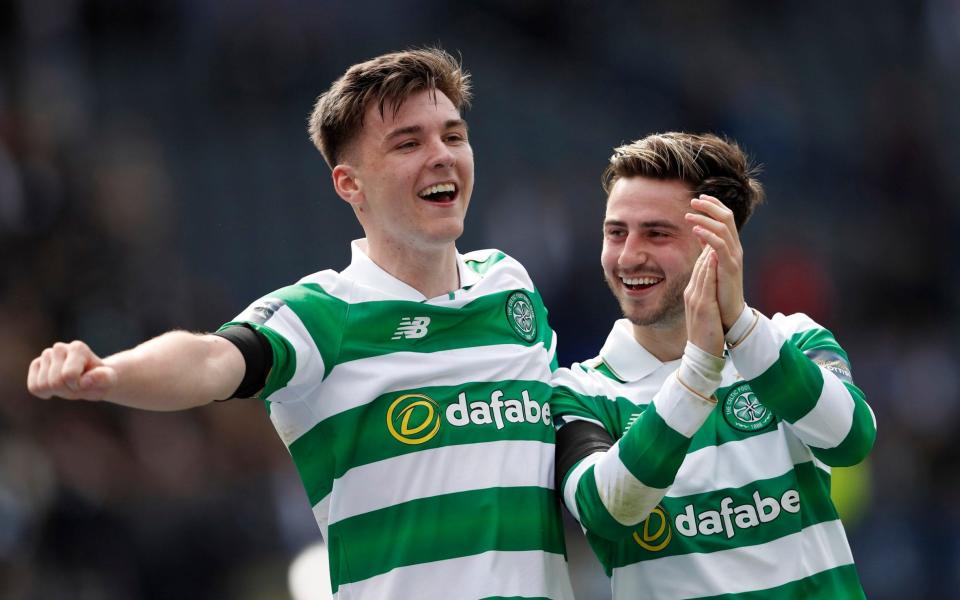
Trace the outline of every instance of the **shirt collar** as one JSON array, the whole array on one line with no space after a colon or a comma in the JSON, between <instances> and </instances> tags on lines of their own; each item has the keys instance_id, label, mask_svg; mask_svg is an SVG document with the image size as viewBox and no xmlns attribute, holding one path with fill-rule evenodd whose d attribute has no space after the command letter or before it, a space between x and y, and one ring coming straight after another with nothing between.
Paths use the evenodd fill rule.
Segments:
<instances>
[{"instance_id":1,"label":"shirt collar","mask_svg":"<svg viewBox=\"0 0 960 600\"><path fill-rule=\"evenodd\" d=\"M654 372L665 364L651 354L634 338L630 322L626 319L619 319L615 324L606 341L600 351L600 357L617 378L625 382L631 382L639 380Z\"/></svg>"},{"instance_id":2,"label":"shirt collar","mask_svg":"<svg viewBox=\"0 0 960 600\"><path fill-rule=\"evenodd\" d=\"M370 287L400 299L420 302L428 299L421 292L401 281L383 269L371 260L365 251L366 238L354 240L351 244L351 264L340 274L364 286ZM456 258L461 289L466 289L477 283L482 278L479 274L467 266L462 255L457 252Z\"/></svg>"}]
</instances>

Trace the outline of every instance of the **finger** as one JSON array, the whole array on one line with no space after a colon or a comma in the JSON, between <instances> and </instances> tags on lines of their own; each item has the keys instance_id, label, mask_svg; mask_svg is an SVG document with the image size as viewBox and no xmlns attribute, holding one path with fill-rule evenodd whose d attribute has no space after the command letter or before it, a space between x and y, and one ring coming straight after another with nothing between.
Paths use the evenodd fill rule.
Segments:
<instances>
[{"instance_id":1,"label":"finger","mask_svg":"<svg viewBox=\"0 0 960 600\"><path fill-rule=\"evenodd\" d=\"M701 194L700 196L691 200L691 206L722 222L735 228L735 219L733 211L716 198L706 194Z\"/></svg>"},{"instance_id":2,"label":"finger","mask_svg":"<svg viewBox=\"0 0 960 600\"><path fill-rule=\"evenodd\" d=\"M703 292L705 297L715 299L717 295L717 272L718 258L715 252L711 249L705 261L705 270L704 287Z\"/></svg>"},{"instance_id":3,"label":"finger","mask_svg":"<svg viewBox=\"0 0 960 600\"><path fill-rule=\"evenodd\" d=\"M695 212L689 212L685 214L685 219L695 225L706 228L721 236L727 237L732 239L735 235L735 230L732 230L724 223L711 216Z\"/></svg>"},{"instance_id":4,"label":"finger","mask_svg":"<svg viewBox=\"0 0 960 600\"><path fill-rule=\"evenodd\" d=\"M700 240L706 244L716 252L718 258L723 257L724 262L733 260L733 256L731 255L727 241L712 231L698 225L693 228L693 232Z\"/></svg>"},{"instance_id":5,"label":"finger","mask_svg":"<svg viewBox=\"0 0 960 600\"><path fill-rule=\"evenodd\" d=\"M696 289L698 279L702 266L707 248L706 246L698 257L691 272L691 276L685 289L685 295L692 295Z\"/></svg>"},{"instance_id":6,"label":"finger","mask_svg":"<svg viewBox=\"0 0 960 600\"><path fill-rule=\"evenodd\" d=\"M62 372L63 363L67 355L67 345L61 342L56 342L52 348L52 357L47 375L48 385L55 395L63 389Z\"/></svg>"},{"instance_id":7,"label":"finger","mask_svg":"<svg viewBox=\"0 0 960 600\"><path fill-rule=\"evenodd\" d=\"M98 366L81 376L79 382L79 387L85 398L94 398L99 399L116 384L117 378L116 372L113 368L106 366Z\"/></svg>"},{"instance_id":8,"label":"finger","mask_svg":"<svg viewBox=\"0 0 960 600\"><path fill-rule=\"evenodd\" d=\"M40 397L46 399L52 396L48 382L48 374L52 357L52 348L47 348L42 352L40 357L41 363L37 378L37 385L40 392Z\"/></svg>"},{"instance_id":9,"label":"finger","mask_svg":"<svg viewBox=\"0 0 960 600\"><path fill-rule=\"evenodd\" d=\"M701 253L697 263L697 273L695 277L694 294L694 300L702 300L707 270L707 258L709 248L705 248Z\"/></svg>"},{"instance_id":10,"label":"finger","mask_svg":"<svg viewBox=\"0 0 960 600\"><path fill-rule=\"evenodd\" d=\"M39 388L38 385L38 377L42 361L40 357L38 357L31 361L28 371L27 386L29 392L34 395L38 395Z\"/></svg>"},{"instance_id":11,"label":"finger","mask_svg":"<svg viewBox=\"0 0 960 600\"><path fill-rule=\"evenodd\" d=\"M73 391L77 390L79 386L79 379L89 362L91 357L89 350L83 342L74 342L70 344L68 352L61 369L61 377L64 385L69 389Z\"/></svg>"}]
</instances>

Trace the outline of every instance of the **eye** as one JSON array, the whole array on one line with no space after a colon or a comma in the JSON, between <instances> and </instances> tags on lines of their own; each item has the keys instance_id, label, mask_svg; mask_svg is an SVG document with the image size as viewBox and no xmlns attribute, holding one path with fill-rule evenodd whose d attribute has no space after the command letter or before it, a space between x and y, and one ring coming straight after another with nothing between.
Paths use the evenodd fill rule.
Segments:
<instances>
[{"instance_id":1,"label":"eye","mask_svg":"<svg viewBox=\"0 0 960 600\"><path fill-rule=\"evenodd\" d=\"M418 146L420 144L415 140L408 140L396 146L396 149L401 150L407 150L412 149Z\"/></svg>"},{"instance_id":2,"label":"eye","mask_svg":"<svg viewBox=\"0 0 960 600\"><path fill-rule=\"evenodd\" d=\"M609 228L604 231L605 237L613 239L618 239L626 235L626 230L619 228Z\"/></svg>"},{"instance_id":3,"label":"eye","mask_svg":"<svg viewBox=\"0 0 960 600\"><path fill-rule=\"evenodd\" d=\"M456 143L465 142L467 139L465 134L459 133L450 133L445 138L448 143Z\"/></svg>"},{"instance_id":4,"label":"eye","mask_svg":"<svg viewBox=\"0 0 960 600\"><path fill-rule=\"evenodd\" d=\"M656 239L661 238L665 238L669 237L668 233L663 231L655 230L650 230L648 233L648 237Z\"/></svg>"}]
</instances>

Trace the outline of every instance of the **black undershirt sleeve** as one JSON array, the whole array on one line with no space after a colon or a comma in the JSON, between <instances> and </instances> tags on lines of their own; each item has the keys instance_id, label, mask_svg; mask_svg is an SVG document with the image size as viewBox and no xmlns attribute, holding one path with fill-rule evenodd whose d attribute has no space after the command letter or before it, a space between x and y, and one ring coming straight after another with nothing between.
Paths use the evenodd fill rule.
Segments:
<instances>
[{"instance_id":1,"label":"black undershirt sleeve","mask_svg":"<svg viewBox=\"0 0 960 600\"><path fill-rule=\"evenodd\" d=\"M268 376L273 364L273 352L268 340L263 334L247 324L233 325L213 334L228 340L236 346L244 357L246 368L244 376L238 388L227 400L234 398L250 398L264 388Z\"/></svg>"},{"instance_id":2,"label":"black undershirt sleeve","mask_svg":"<svg viewBox=\"0 0 960 600\"><path fill-rule=\"evenodd\" d=\"M614 442L611 435L602 427L592 422L580 420L574 420L564 425L558 430L556 440L556 468L555 479L558 489L562 486L564 478L568 473L579 461L596 452L604 452L610 448Z\"/></svg>"}]
</instances>

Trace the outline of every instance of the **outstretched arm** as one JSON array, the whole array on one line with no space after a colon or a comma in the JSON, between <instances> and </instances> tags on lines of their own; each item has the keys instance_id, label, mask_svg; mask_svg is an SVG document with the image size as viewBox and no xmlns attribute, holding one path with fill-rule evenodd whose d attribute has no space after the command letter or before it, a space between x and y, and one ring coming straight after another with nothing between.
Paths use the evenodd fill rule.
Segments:
<instances>
[{"instance_id":1,"label":"outstretched arm","mask_svg":"<svg viewBox=\"0 0 960 600\"><path fill-rule=\"evenodd\" d=\"M55 396L71 400L102 400L137 408L166 411L185 409L230 397L243 379L246 367L243 356L234 343L214 335L200 335L182 331L172 331L143 343L132 349L101 359L84 342L57 343L43 351L30 365L27 382L28 391L43 399Z\"/></svg>"},{"instance_id":2,"label":"outstretched arm","mask_svg":"<svg viewBox=\"0 0 960 600\"><path fill-rule=\"evenodd\" d=\"M554 401L554 413L568 418L560 427L557 440L557 480L568 508L583 526L595 534L608 539L617 540L630 535L662 498L672 483L689 447L691 439L716 405L711 396L719 384L724 361L719 356L722 351L722 331L716 297L716 256L708 247L698 260L685 294L686 315L689 340L678 372L667 379L653 400L617 442L613 443L613 436L585 411L577 396L586 390L569 371L559 372L557 377L564 397Z\"/></svg>"}]
</instances>

